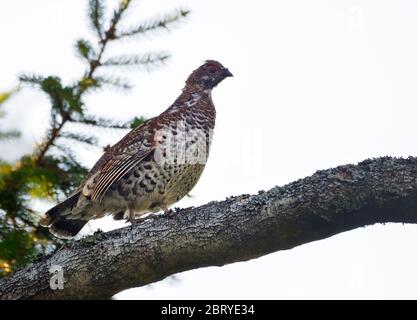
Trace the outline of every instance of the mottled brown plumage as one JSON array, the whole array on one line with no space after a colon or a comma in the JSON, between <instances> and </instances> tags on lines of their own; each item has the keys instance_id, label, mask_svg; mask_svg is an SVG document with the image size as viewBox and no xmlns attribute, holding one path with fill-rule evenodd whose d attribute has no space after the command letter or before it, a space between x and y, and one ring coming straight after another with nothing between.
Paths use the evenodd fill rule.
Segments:
<instances>
[{"instance_id":1,"label":"mottled brown plumage","mask_svg":"<svg viewBox=\"0 0 417 320\"><path fill-rule=\"evenodd\" d=\"M106 151L93 167L85 180L71 197L46 212L41 224L49 227L51 232L60 237L71 237L78 233L88 220L102 217L112 213L116 219L127 218L133 223L135 218L149 212L156 212L162 209L165 213L170 206L188 194L197 182L205 166L210 147L212 132L215 122L216 111L211 97L211 90L224 79L233 75L217 61L208 60L188 77L182 93L168 109L158 116L147 121L131 131L117 143Z\"/></svg>"}]
</instances>

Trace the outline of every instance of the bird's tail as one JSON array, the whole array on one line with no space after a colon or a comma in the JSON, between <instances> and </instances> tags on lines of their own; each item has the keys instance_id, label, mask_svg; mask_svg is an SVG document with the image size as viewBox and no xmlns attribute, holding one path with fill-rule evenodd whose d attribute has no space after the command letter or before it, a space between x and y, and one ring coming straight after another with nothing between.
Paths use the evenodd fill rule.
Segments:
<instances>
[{"instance_id":1,"label":"bird's tail","mask_svg":"<svg viewBox=\"0 0 417 320\"><path fill-rule=\"evenodd\" d=\"M87 220L75 219L71 219L71 211L76 205L79 199L81 192L77 192L64 201L58 204L46 212L40 223L42 226L49 227L50 232L56 236L60 238L71 238L77 234L83 227L87 222Z\"/></svg>"}]
</instances>

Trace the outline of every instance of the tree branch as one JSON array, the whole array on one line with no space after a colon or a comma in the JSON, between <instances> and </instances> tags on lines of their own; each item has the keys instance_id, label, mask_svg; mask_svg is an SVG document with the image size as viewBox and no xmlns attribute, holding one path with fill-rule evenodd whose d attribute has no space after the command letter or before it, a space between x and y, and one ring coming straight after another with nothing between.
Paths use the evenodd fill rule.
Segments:
<instances>
[{"instance_id":1,"label":"tree branch","mask_svg":"<svg viewBox=\"0 0 417 320\"><path fill-rule=\"evenodd\" d=\"M119 22L122 15L125 11L129 5L130 1L125 1L127 2L123 2L119 9L115 12L115 16L112 21L110 26L105 32L105 36L103 39L100 35L100 43L99 52L96 58L90 61L89 62L89 67L85 74L84 79L93 79L93 76L96 71L102 64L102 60L107 44L111 41L115 39L115 34L117 23ZM41 146L35 159L35 164L38 165L42 162L46 154L50 148L54 144L65 124L70 119L69 114L65 113L61 108L61 113L62 119L60 123L52 128L50 132L49 137ZM85 88L79 85L78 90L78 96L80 97L85 92Z\"/></svg>"},{"instance_id":2,"label":"tree branch","mask_svg":"<svg viewBox=\"0 0 417 320\"><path fill-rule=\"evenodd\" d=\"M39 150L35 157L35 162L34 160L35 165L40 165L44 159L46 154L46 153L49 149L54 143L57 138L58 138L63 127L68 120L68 118L64 117L63 117L60 123L55 127L51 128L48 139L41 145Z\"/></svg>"},{"instance_id":3,"label":"tree branch","mask_svg":"<svg viewBox=\"0 0 417 320\"><path fill-rule=\"evenodd\" d=\"M341 232L376 223L394 222L417 223L417 158L400 159L387 157L364 161L356 165L347 165L317 172L313 175L282 187L276 187L266 192L262 191L255 195L243 195L229 198L220 202L212 202L197 208L182 209L167 217L148 220L133 227L127 227L105 233L99 233L81 240L70 242L65 247L7 278L0 280L0 299L71 299L108 298L125 289L147 285L179 272L207 266L220 266L230 263L252 259L276 251L290 248L313 241L326 238ZM53 265L63 266L65 284L63 290L51 290L49 284L51 276L48 269Z\"/></svg>"}]
</instances>

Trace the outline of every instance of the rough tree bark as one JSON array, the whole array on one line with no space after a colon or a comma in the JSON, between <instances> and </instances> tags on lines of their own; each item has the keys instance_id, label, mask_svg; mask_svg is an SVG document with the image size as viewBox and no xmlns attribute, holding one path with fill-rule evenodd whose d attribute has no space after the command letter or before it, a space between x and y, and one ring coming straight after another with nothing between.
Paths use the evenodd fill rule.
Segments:
<instances>
[{"instance_id":1,"label":"rough tree bark","mask_svg":"<svg viewBox=\"0 0 417 320\"><path fill-rule=\"evenodd\" d=\"M282 187L275 187L267 192L261 191L256 195L243 195L229 198L220 202L212 202L197 208L190 208L179 210L171 216L148 220L134 227L127 227L105 233L99 233L81 240L70 242L65 247L7 278L0 281L0 299L71 299L108 298L124 289L142 286L162 279L178 272L209 266L220 266L230 263L252 259L276 251L290 248L352 229L376 223L394 222L417 223L417 158L400 159L385 157L363 161L357 165L347 165L317 172L311 176L294 182ZM49 270L52 265L63 266L65 282L64 290L50 290L50 275Z\"/></svg>"}]
</instances>

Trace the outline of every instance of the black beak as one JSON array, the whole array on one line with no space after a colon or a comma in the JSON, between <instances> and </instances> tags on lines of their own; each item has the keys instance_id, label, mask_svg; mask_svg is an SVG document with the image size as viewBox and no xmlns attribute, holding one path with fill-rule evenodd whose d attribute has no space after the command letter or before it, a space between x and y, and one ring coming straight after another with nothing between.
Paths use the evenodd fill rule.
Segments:
<instances>
[{"instance_id":1,"label":"black beak","mask_svg":"<svg viewBox=\"0 0 417 320\"><path fill-rule=\"evenodd\" d=\"M233 77L233 75L228 69L224 69L224 76L227 77Z\"/></svg>"}]
</instances>

